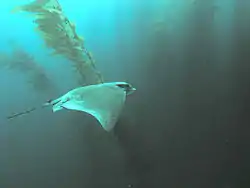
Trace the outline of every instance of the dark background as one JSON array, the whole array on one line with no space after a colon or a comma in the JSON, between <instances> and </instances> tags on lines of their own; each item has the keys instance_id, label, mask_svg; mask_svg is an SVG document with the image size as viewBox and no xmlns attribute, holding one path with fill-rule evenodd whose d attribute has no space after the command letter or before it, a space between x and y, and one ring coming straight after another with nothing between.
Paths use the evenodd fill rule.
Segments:
<instances>
[{"instance_id":1,"label":"dark background","mask_svg":"<svg viewBox=\"0 0 250 188\"><path fill-rule=\"evenodd\" d=\"M133 19L125 23L126 13L122 4L116 9L114 42L112 44L116 51L112 51L111 47L104 50L105 42L90 37L89 41L96 41L90 47L95 55L100 68L108 81L126 80L135 86L137 90L134 94L128 97L124 111L120 120L112 133L106 133L93 118L83 113L63 111L57 114L52 114L50 110L21 118L17 121L9 123L7 127L1 128L0 183L0 188L78 188L82 187L91 188L103 187L116 188L123 188L127 187L142 188L164 187L173 188L246 188L250 187L250 142L249 138L250 108L250 3L246 0L222 0L212 1L199 0L182 2L178 1L178 6L183 8L183 14L177 14L176 7L161 8L161 19L153 22L150 18L157 13L157 7L153 12L149 5L140 7L140 3L130 2L134 12ZM89 23L89 30L98 28L98 22ZM107 64L101 62L108 62L115 67L106 69ZM27 105L22 103L19 109Z\"/></svg>"}]
</instances>

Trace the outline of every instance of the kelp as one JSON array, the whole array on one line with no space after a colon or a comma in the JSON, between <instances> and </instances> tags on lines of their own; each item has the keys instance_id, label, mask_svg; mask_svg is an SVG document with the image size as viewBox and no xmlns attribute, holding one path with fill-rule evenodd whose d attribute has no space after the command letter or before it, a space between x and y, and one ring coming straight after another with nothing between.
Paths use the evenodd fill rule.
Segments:
<instances>
[{"instance_id":1,"label":"kelp","mask_svg":"<svg viewBox=\"0 0 250 188\"><path fill-rule=\"evenodd\" d=\"M25 74L27 81L32 87L34 89L40 92L45 92L55 87L51 80L46 73L45 69L37 62L33 56L32 56L22 48L19 46L15 44L14 46L12 43L12 51L10 54L2 52L0 52L0 68L18 71Z\"/></svg>"},{"instance_id":2,"label":"kelp","mask_svg":"<svg viewBox=\"0 0 250 188\"><path fill-rule=\"evenodd\" d=\"M92 84L103 83L103 79L101 74L96 68L94 59L85 47L83 38L77 34L75 26L65 15L62 10L62 8L57 0L36 0L28 4L15 8L13 12L23 11L33 13L33 22L36 26L35 30L37 31L44 41L46 46L52 50L51 55L61 55L63 56L72 62L74 68L77 72L79 76L79 84L84 85Z\"/></svg>"}]
</instances>

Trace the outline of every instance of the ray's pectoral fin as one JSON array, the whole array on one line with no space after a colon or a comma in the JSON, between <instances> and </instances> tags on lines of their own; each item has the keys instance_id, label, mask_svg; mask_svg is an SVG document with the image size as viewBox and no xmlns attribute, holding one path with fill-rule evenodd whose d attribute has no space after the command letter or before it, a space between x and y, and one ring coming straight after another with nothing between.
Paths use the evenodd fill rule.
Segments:
<instances>
[{"instance_id":1,"label":"ray's pectoral fin","mask_svg":"<svg viewBox=\"0 0 250 188\"><path fill-rule=\"evenodd\" d=\"M99 121L104 130L109 131L111 131L115 126L117 122L120 115L120 112L118 112L114 114L113 115L109 113L103 114L102 113L102 117Z\"/></svg>"},{"instance_id":2,"label":"ray's pectoral fin","mask_svg":"<svg viewBox=\"0 0 250 188\"><path fill-rule=\"evenodd\" d=\"M114 127L115 126L118 119L120 115L120 111L110 111L99 109L95 109L85 108L83 106L81 111L85 112L93 116L99 122L103 129L107 131L111 131Z\"/></svg>"},{"instance_id":3,"label":"ray's pectoral fin","mask_svg":"<svg viewBox=\"0 0 250 188\"><path fill-rule=\"evenodd\" d=\"M79 111L84 112L94 117L101 125L103 129L107 131L111 131L114 127L120 115L121 109L121 108L113 110L109 110L100 108L96 108L91 105L88 105L88 103L83 101L67 100L67 101L59 103L54 106L53 107L53 111L57 111L62 109L66 109Z\"/></svg>"}]
</instances>

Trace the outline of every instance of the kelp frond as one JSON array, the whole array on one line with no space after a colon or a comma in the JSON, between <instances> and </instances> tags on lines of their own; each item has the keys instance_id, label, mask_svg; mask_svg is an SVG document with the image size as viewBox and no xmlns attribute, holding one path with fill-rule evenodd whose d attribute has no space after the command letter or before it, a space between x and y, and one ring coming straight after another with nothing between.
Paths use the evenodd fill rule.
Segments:
<instances>
[{"instance_id":1,"label":"kelp frond","mask_svg":"<svg viewBox=\"0 0 250 188\"><path fill-rule=\"evenodd\" d=\"M80 80L80 85L102 83L103 79L100 73L96 68L95 63L92 56L90 56L87 50L84 45L84 41L82 37L78 35L75 28L75 24L69 21L69 19L65 16L59 3L57 0L36 0L31 3L19 7L15 10L29 12L34 14L33 18L34 18L33 22L37 25L36 30L43 39L47 47L53 49L52 55L59 54L65 57L70 60L78 73Z\"/></svg>"}]
</instances>

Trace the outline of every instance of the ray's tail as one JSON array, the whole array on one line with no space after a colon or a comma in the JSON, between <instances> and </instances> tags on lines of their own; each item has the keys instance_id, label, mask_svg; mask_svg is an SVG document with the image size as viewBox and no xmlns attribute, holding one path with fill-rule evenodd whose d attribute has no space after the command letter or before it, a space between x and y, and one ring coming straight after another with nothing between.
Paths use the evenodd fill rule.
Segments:
<instances>
[{"instance_id":1,"label":"ray's tail","mask_svg":"<svg viewBox=\"0 0 250 188\"><path fill-rule=\"evenodd\" d=\"M23 115L30 113L36 110L37 108L34 107L28 110L17 113L14 114L7 117L7 119L12 119L17 117Z\"/></svg>"},{"instance_id":2,"label":"ray's tail","mask_svg":"<svg viewBox=\"0 0 250 188\"><path fill-rule=\"evenodd\" d=\"M7 119L12 119L23 115L28 114L40 108L44 108L52 105L52 106L58 103L60 101L54 100L49 100L41 106L39 107L33 107L27 110L21 112L15 113L7 117Z\"/></svg>"}]
</instances>

